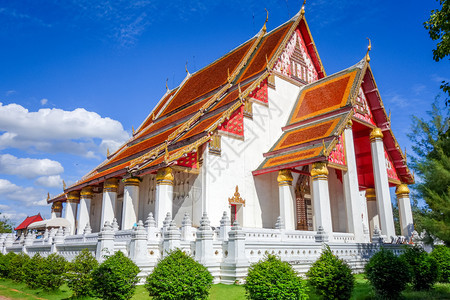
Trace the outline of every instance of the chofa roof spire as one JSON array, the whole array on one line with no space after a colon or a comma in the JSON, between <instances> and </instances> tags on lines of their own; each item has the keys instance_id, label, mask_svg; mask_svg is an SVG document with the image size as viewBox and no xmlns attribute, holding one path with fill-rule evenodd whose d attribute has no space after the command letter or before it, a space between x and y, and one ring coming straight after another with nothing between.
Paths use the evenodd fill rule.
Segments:
<instances>
[{"instance_id":1,"label":"chofa roof spire","mask_svg":"<svg viewBox=\"0 0 450 300\"><path fill-rule=\"evenodd\" d=\"M370 58L369 53L371 50L371 42L370 38L367 37L367 38L369 42L369 43L366 54L365 58L366 62L370 62Z\"/></svg>"},{"instance_id":2,"label":"chofa roof spire","mask_svg":"<svg viewBox=\"0 0 450 300\"><path fill-rule=\"evenodd\" d=\"M302 14L300 15L304 15L305 13L305 8L306 0L304 0L302 5L300 13Z\"/></svg>"}]
</instances>

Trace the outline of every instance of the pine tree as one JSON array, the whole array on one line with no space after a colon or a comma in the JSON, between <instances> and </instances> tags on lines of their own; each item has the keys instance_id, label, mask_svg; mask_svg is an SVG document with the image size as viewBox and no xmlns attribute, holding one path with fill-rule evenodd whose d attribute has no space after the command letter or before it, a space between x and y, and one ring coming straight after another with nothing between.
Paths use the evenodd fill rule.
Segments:
<instances>
[{"instance_id":1,"label":"pine tree","mask_svg":"<svg viewBox=\"0 0 450 300\"><path fill-rule=\"evenodd\" d=\"M413 117L413 128L412 132L409 136L413 144L413 149L416 155L412 157L412 166L419 176L415 188L417 195L425 201L427 205L418 216L419 222L428 233L442 240L448 245L450 245L450 140L450 121L448 109L439 107L437 99L433 104L432 109L428 114L430 119L425 121L423 118Z\"/></svg>"}]
</instances>

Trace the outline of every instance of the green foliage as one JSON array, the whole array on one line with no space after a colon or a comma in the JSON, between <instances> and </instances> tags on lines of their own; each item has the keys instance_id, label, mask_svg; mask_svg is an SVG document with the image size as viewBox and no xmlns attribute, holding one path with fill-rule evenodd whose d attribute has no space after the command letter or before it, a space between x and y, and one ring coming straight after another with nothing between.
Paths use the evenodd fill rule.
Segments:
<instances>
[{"instance_id":1,"label":"green foliage","mask_svg":"<svg viewBox=\"0 0 450 300\"><path fill-rule=\"evenodd\" d=\"M65 275L67 262L65 258L55 253L53 253L44 259L42 270L39 276L40 287L47 291L52 291L57 289L64 284L65 279Z\"/></svg>"},{"instance_id":2,"label":"green foliage","mask_svg":"<svg viewBox=\"0 0 450 300\"><path fill-rule=\"evenodd\" d=\"M374 254L366 265L365 269L367 277L374 289L376 294L381 297L387 299L395 299L399 298L401 293L405 288L410 279L410 274L408 266L406 262L403 258L397 256L391 251L384 248L381 248L378 252Z\"/></svg>"},{"instance_id":3,"label":"green foliage","mask_svg":"<svg viewBox=\"0 0 450 300\"><path fill-rule=\"evenodd\" d=\"M450 114L448 109L440 108L436 101L432 106L432 110L428 113L430 120L420 119L414 116L412 132L409 136L413 143L412 147L416 155L412 157L412 167L422 179L414 186L418 197L424 199L427 205L424 209L417 211L414 216L420 232L423 228L430 234L442 240L448 245L450 245L450 129Z\"/></svg>"},{"instance_id":4,"label":"green foliage","mask_svg":"<svg viewBox=\"0 0 450 300\"><path fill-rule=\"evenodd\" d=\"M267 255L267 257L257 263L250 266L244 287L245 287L247 295L249 299L308 299L307 288L305 284L289 263L280 261L280 259L273 255Z\"/></svg>"},{"instance_id":5,"label":"green foliage","mask_svg":"<svg viewBox=\"0 0 450 300\"><path fill-rule=\"evenodd\" d=\"M441 9L432 10L429 20L424 23L424 27L428 30L431 40L439 41L436 47L433 51L433 58L435 61L439 61L450 54L450 2L447 0L439 0L440 4L442 5Z\"/></svg>"},{"instance_id":6,"label":"green foliage","mask_svg":"<svg viewBox=\"0 0 450 300\"><path fill-rule=\"evenodd\" d=\"M10 264L11 260L16 254L12 252L7 253L9 254L3 255L3 253L0 257L0 277L6 278L8 277L9 269Z\"/></svg>"},{"instance_id":7,"label":"green foliage","mask_svg":"<svg viewBox=\"0 0 450 300\"><path fill-rule=\"evenodd\" d=\"M321 295L326 299L350 299L354 285L354 278L351 269L347 263L333 255L331 250L328 245L321 255L314 263L306 274L309 280L309 283L315 288L317 293Z\"/></svg>"},{"instance_id":8,"label":"green foliage","mask_svg":"<svg viewBox=\"0 0 450 300\"><path fill-rule=\"evenodd\" d=\"M406 251L402 255L402 259L403 257L409 266L412 276L412 282L414 290L426 290L430 289L437 280L438 276L438 266L437 261L426 252L419 246L412 247L407 247Z\"/></svg>"},{"instance_id":9,"label":"green foliage","mask_svg":"<svg viewBox=\"0 0 450 300\"><path fill-rule=\"evenodd\" d=\"M5 216L1 216L1 212L0 214L0 233L9 233L13 232L13 225L10 220L6 217Z\"/></svg>"},{"instance_id":10,"label":"green foliage","mask_svg":"<svg viewBox=\"0 0 450 300\"><path fill-rule=\"evenodd\" d=\"M41 287L40 277L44 267L44 258L38 253L36 253L32 258L25 263L23 267L24 277L24 282L29 288L36 289Z\"/></svg>"},{"instance_id":11,"label":"green foliage","mask_svg":"<svg viewBox=\"0 0 450 300\"><path fill-rule=\"evenodd\" d=\"M8 273L8 277L13 280L19 282L23 282L25 278L24 277L25 275L23 267L30 259L31 258L27 255L21 252L13 257L12 258L9 264Z\"/></svg>"},{"instance_id":12,"label":"green foliage","mask_svg":"<svg viewBox=\"0 0 450 300\"><path fill-rule=\"evenodd\" d=\"M450 248L442 245L437 245L433 250L430 255L438 262L439 270L439 272L438 281L444 283L450 283Z\"/></svg>"},{"instance_id":13,"label":"green foliage","mask_svg":"<svg viewBox=\"0 0 450 300\"><path fill-rule=\"evenodd\" d=\"M92 271L92 285L94 288L94 292L96 296L102 299L114 300L117 299L130 299L133 295L137 284L139 280L137 276L140 270L131 259L125 257L121 251L117 251L115 254L109 257L101 264L97 268Z\"/></svg>"},{"instance_id":14,"label":"green foliage","mask_svg":"<svg viewBox=\"0 0 450 300\"><path fill-rule=\"evenodd\" d=\"M158 300L169 299L207 299L212 284L213 278L206 267L197 262L191 257L180 250L176 249L168 254L164 259L160 260L152 273L147 278L145 287L149 291L149 295Z\"/></svg>"},{"instance_id":15,"label":"green foliage","mask_svg":"<svg viewBox=\"0 0 450 300\"><path fill-rule=\"evenodd\" d=\"M98 266L98 263L95 257L90 253L88 249L83 249L69 264L68 262L66 277L67 281L67 285L71 288L75 297L86 296L92 296L93 294L92 279L92 270Z\"/></svg>"}]
</instances>

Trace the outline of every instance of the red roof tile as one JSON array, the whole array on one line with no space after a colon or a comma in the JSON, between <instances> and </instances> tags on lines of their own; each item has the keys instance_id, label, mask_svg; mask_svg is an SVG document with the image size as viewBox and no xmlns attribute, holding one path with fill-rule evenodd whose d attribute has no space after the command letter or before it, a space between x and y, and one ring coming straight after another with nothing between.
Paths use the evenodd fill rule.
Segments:
<instances>
[{"instance_id":1,"label":"red roof tile","mask_svg":"<svg viewBox=\"0 0 450 300\"><path fill-rule=\"evenodd\" d=\"M42 221L43 219L40 214L38 214L36 215L27 217L21 224L14 229L15 230L17 231L18 230L26 229L29 225L35 222Z\"/></svg>"}]
</instances>

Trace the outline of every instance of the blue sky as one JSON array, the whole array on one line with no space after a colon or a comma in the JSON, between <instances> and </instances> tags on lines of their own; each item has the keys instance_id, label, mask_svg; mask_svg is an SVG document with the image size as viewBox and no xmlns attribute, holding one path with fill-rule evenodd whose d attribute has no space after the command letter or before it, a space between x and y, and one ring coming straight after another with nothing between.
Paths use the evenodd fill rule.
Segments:
<instances>
[{"instance_id":1,"label":"blue sky","mask_svg":"<svg viewBox=\"0 0 450 300\"><path fill-rule=\"evenodd\" d=\"M48 191L52 196L62 192L62 178L68 184L75 182L105 158L107 148L112 150L130 137L132 125L136 129L164 93L166 78L170 88L177 86L185 77L185 63L191 73L205 66L255 35L262 26L266 16L264 8L269 10L268 30L274 29L298 12L302 1L237 1L233 0L189 1L112 1L70 0L16 1L0 0L0 178L0 211L15 222L40 211L45 218L50 216L50 207L44 203ZM386 108L392 112L392 127L401 146L411 148L406 134L410 131L411 115L423 116L439 91L440 81L450 79L449 61L433 62L431 52L435 45L430 39L422 24L428 17L431 10L438 7L438 1L353 1L319 0L306 3L306 18L326 71L329 75L353 65L363 57L367 48L366 36L372 39L371 65Z\"/></svg>"}]
</instances>

